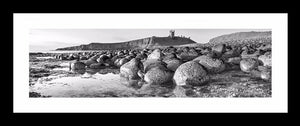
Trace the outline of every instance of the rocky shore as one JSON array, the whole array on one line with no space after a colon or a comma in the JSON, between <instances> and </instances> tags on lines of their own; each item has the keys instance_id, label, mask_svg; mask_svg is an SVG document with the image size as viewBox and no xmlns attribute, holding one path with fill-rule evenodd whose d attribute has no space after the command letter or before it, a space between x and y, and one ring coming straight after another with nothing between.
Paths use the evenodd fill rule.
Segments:
<instances>
[{"instance_id":1,"label":"rocky shore","mask_svg":"<svg viewBox=\"0 0 300 126\"><path fill-rule=\"evenodd\" d=\"M126 88L130 89L131 95L113 92L105 93L94 95L94 97L271 97L271 70L272 66L271 59L271 42L252 42L246 43L228 44L205 44L200 46L190 47L174 47L170 46L166 48L146 49L103 50L98 51L71 53L61 53L57 54L51 53L30 53L30 78L29 83L30 87L35 85L39 79L49 76L61 74L65 76L73 76L79 73L83 74L90 70L96 69L97 72L106 71L106 73L115 72L127 83L122 83ZM44 96L37 92L31 91L29 97L52 97L50 96ZM50 58L41 59L37 57L48 57Z\"/></svg>"}]
</instances>

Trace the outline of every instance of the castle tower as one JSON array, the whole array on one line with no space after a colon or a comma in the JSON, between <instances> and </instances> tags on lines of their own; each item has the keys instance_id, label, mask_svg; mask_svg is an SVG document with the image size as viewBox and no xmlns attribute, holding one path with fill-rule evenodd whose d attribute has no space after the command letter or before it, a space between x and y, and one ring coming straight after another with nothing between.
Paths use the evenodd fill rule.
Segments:
<instances>
[{"instance_id":1,"label":"castle tower","mask_svg":"<svg viewBox=\"0 0 300 126\"><path fill-rule=\"evenodd\" d=\"M173 39L175 36L175 30L170 30L169 33L169 37L171 37Z\"/></svg>"}]
</instances>

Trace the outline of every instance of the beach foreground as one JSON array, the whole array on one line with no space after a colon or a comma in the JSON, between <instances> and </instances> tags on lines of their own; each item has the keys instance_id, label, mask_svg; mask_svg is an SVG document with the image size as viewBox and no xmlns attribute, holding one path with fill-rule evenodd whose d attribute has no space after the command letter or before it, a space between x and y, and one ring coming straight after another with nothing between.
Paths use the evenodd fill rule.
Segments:
<instances>
[{"instance_id":1,"label":"beach foreground","mask_svg":"<svg viewBox=\"0 0 300 126\"><path fill-rule=\"evenodd\" d=\"M30 90L29 97L197 97L201 98L212 97L271 97L271 66L266 57L270 55L271 49L270 44L246 44L238 46L224 45L215 45L208 47L171 47L160 49L126 50L70 53L62 53L58 54L50 53L31 53L29 63L30 63L29 86Z\"/></svg>"}]
</instances>

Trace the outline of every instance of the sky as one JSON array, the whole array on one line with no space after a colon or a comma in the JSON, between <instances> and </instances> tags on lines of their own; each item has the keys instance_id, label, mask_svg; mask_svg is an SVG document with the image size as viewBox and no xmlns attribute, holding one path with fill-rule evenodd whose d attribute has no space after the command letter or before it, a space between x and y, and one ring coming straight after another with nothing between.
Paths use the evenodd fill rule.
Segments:
<instances>
[{"instance_id":1,"label":"sky","mask_svg":"<svg viewBox=\"0 0 300 126\"><path fill-rule=\"evenodd\" d=\"M106 43L122 42L132 40L144 38L154 36L161 37L165 37L169 35L169 29L32 29L29 34L29 48L31 52L40 51L45 51L54 50L57 48L73 46L77 46L83 44L88 44L93 42ZM260 31L270 31L270 29L172 29L175 30L175 36L182 36L189 37L193 40L198 43L207 43L210 39L221 35L234 33L237 32Z\"/></svg>"}]
</instances>

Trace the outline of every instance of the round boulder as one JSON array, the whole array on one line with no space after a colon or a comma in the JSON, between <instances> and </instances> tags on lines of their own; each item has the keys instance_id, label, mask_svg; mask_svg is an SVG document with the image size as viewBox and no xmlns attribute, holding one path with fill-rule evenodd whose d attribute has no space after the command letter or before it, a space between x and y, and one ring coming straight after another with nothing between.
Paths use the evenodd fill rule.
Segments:
<instances>
[{"instance_id":1,"label":"round boulder","mask_svg":"<svg viewBox=\"0 0 300 126\"><path fill-rule=\"evenodd\" d=\"M75 59L73 55L69 55L71 56L68 56L67 60L74 60Z\"/></svg>"},{"instance_id":2,"label":"round boulder","mask_svg":"<svg viewBox=\"0 0 300 126\"><path fill-rule=\"evenodd\" d=\"M229 58L234 57L238 57L240 55L240 51L239 53L237 49L233 49L228 51L227 51L222 54L221 59L225 60L224 61L228 59Z\"/></svg>"},{"instance_id":3,"label":"round boulder","mask_svg":"<svg viewBox=\"0 0 300 126\"><path fill-rule=\"evenodd\" d=\"M239 57L230 57L232 58L228 58L226 61L226 63L230 64L239 65L241 60L243 60Z\"/></svg>"},{"instance_id":4,"label":"round boulder","mask_svg":"<svg viewBox=\"0 0 300 126\"><path fill-rule=\"evenodd\" d=\"M197 57L198 57L198 53L196 52L190 51L188 52L183 52L177 55L178 58L184 61L188 61L192 60Z\"/></svg>"},{"instance_id":5,"label":"round boulder","mask_svg":"<svg viewBox=\"0 0 300 126\"><path fill-rule=\"evenodd\" d=\"M66 60L67 59L64 55L60 55L59 58L61 60Z\"/></svg>"},{"instance_id":6,"label":"round boulder","mask_svg":"<svg viewBox=\"0 0 300 126\"><path fill-rule=\"evenodd\" d=\"M141 61L135 58L131 59L131 60L120 67L120 76L123 77L127 78L128 79L137 79L139 78L138 73L138 71L143 69L143 64L140 62Z\"/></svg>"},{"instance_id":7,"label":"round boulder","mask_svg":"<svg viewBox=\"0 0 300 126\"><path fill-rule=\"evenodd\" d=\"M203 67L198 63L194 61L189 61L179 66L176 70L173 77L174 81L176 84L177 85L204 85L209 79L207 75L207 73Z\"/></svg>"},{"instance_id":8,"label":"round boulder","mask_svg":"<svg viewBox=\"0 0 300 126\"><path fill-rule=\"evenodd\" d=\"M273 45L270 44L263 44L257 49L260 49L266 51L270 51L271 50L271 46Z\"/></svg>"},{"instance_id":9,"label":"round boulder","mask_svg":"<svg viewBox=\"0 0 300 126\"><path fill-rule=\"evenodd\" d=\"M210 51L207 49L202 49L201 52L202 55L206 55L209 54Z\"/></svg>"},{"instance_id":10,"label":"round boulder","mask_svg":"<svg viewBox=\"0 0 300 126\"><path fill-rule=\"evenodd\" d=\"M73 70L80 70L85 69L85 65L86 66L83 62L78 61L74 61L76 62L70 63L70 68Z\"/></svg>"},{"instance_id":11,"label":"round boulder","mask_svg":"<svg viewBox=\"0 0 300 126\"><path fill-rule=\"evenodd\" d=\"M88 60L88 58L84 56L82 56L81 55L80 60Z\"/></svg>"},{"instance_id":12,"label":"round boulder","mask_svg":"<svg viewBox=\"0 0 300 126\"><path fill-rule=\"evenodd\" d=\"M95 55L89 58L89 60L91 60L96 61L99 57L99 55Z\"/></svg>"},{"instance_id":13,"label":"round boulder","mask_svg":"<svg viewBox=\"0 0 300 126\"><path fill-rule=\"evenodd\" d=\"M183 62L180 60L176 58L174 58L172 59L167 60L163 61L167 64L167 67L169 70L176 71L176 70Z\"/></svg>"},{"instance_id":14,"label":"round boulder","mask_svg":"<svg viewBox=\"0 0 300 126\"><path fill-rule=\"evenodd\" d=\"M166 63L161 61L162 60L155 60L151 59L153 60L147 60L143 62L143 65L144 69L142 69L146 72L152 68L157 67L162 67L166 68L167 66L167 64Z\"/></svg>"},{"instance_id":15,"label":"round boulder","mask_svg":"<svg viewBox=\"0 0 300 126\"><path fill-rule=\"evenodd\" d=\"M172 59L177 58L176 54L172 53L169 53L165 55L163 59L163 61L169 60Z\"/></svg>"},{"instance_id":16,"label":"round boulder","mask_svg":"<svg viewBox=\"0 0 300 126\"><path fill-rule=\"evenodd\" d=\"M85 61L81 61L87 66L89 66L94 63L97 63L97 61L93 60L83 60Z\"/></svg>"},{"instance_id":17,"label":"round boulder","mask_svg":"<svg viewBox=\"0 0 300 126\"><path fill-rule=\"evenodd\" d=\"M120 58L122 59L118 59L115 61L115 65L118 67L119 67L130 61L129 59L125 58Z\"/></svg>"},{"instance_id":18,"label":"round boulder","mask_svg":"<svg viewBox=\"0 0 300 126\"><path fill-rule=\"evenodd\" d=\"M120 51L116 53L118 54L116 55L120 56L124 56L124 52L122 51Z\"/></svg>"},{"instance_id":19,"label":"round boulder","mask_svg":"<svg viewBox=\"0 0 300 126\"><path fill-rule=\"evenodd\" d=\"M225 44L219 44L212 47L212 52L214 52L218 57L222 55L222 53L226 52L225 51L225 47L226 49Z\"/></svg>"},{"instance_id":20,"label":"round boulder","mask_svg":"<svg viewBox=\"0 0 300 126\"><path fill-rule=\"evenodd\" d=\"M144 76L144 80L149 84L157 84L159 85L173 81L172 80L172 76L173 76L172 72L167 69L165 69L161 67L155 67L153 68L148 71L147 72Z\"/></svg>"},{"instance_id":21,"label":"round boulder","mask_svg":"<svg viewBox=\"0 0 300 126\"><path fill-rule=\"evenodd\" d=\"M271 79L271 72L269 71L262 71L261 73L261 77L260 75L261 79L268 81L272 80Z\"/></svg>"},{"instance_id":22,"label":"round boulder","mask_svg":"<svg viewBox=\"0 0 300 126\"><path fill-rule=\"evenodd\" d=\"M109 57L106 55L101 55L96 61L99 63L105 63L107 59L108 61Z\"/></svg>"},{"instance_id":23,"label":"round boulder","mask_svg":"<svg viewBox=\"0 0 300 126\"><path fill-rule=\"evenodd\" d=\"M150 60L161 60L163 57L164 56L160 49L155 49L152 53L148 55L147 59Z\"/></svg>"},{"instance_id":24,"label":"round boulder","mask_svg":"<svg viewBox=\"0 0 300 126\"><path fill-rule=\"evenodd\" d=\"M240 61L240 69L245 72L250 72L255 69L256 69L256 68L259 64L257 60L252 58L247 58L249 59L244 59Z\"/></svg>"},{"instance_id":25,"label":"round boulder","mask_svg":"<svg viewBox=\"0 0 300 126\"><path fill-rule=\"evenodd\" d=\"M230 58L227 58L229 59L225 60L226 69L229 70L240 70L240 61L243 60L239 57L234 57Z\"/></svg>"},{"instance_id":26,"label":"round boulder","mask_svg":"<svg viewBox=\"0 0 300 126\"><path fill-rule=\"evenodd\" d=\"M265 54L258 57L258 61L259 59L263 64L265 66L272 66L272 62L271 57L272 57L270 53L265 53Z\"/></svg>"},{"instance_id":27,"label":"round boulder","mask_svg":"<svg viewBox=\"0 0 300 126\"><path fill-rule=\"evenodd\" d=\"M202 65L209 73L219 73L225 70L226 66L225 68L225 65L222 60L212 58L208 56L204 55L200 56L194 59L193 61L195 61Z\"/></svg>"},{"instance_id":28,"label":"round boulder","mask_svg":"<svg viewBox=\"0 0 300 126\"><path fill-rule=\"evenodd\" d=\"M94 69L99 69L104 68L104 65L101 63L94 63L90 65L89 68Z\"/></svg>"}]
</instances>

